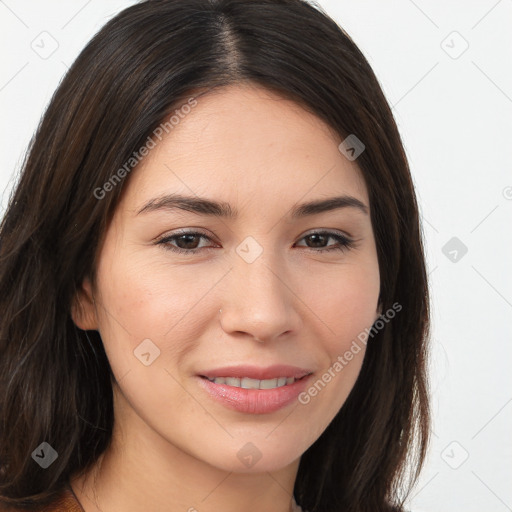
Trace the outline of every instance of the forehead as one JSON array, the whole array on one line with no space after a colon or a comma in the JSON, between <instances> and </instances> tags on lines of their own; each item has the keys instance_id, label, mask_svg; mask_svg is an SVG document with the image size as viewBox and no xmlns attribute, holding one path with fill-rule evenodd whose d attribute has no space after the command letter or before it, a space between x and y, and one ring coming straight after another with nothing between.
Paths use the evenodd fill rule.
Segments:
<instances>
[{"instance_id":1,"label":"forehead","mask_svg":"<svg viewBox=\"0 0 512 512\"><path fill-rule=\"evenodd\" d=\"M127 194L131 203L139 204L151 197L169 193L176 193L220 198L241 209L252 204L261 208L271 203L273 207L286 207L300 200L343 194L356 196L368 205L366 186L356 163L345 158L338 149L342 138L323 121L294 102L275 93L254 85L234 85L212 90L206 94L196 96L197 105L183 111L171 128L147 155L130 178Z\"/></svg>"}]
</instances>

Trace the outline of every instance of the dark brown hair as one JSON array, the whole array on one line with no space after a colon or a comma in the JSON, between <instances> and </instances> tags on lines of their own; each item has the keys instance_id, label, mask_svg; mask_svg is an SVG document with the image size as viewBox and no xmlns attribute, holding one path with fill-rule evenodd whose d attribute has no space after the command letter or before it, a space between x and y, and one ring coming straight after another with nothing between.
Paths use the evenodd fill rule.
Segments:
<instances>
[{"instance_id":1,"label":"dark brown hair","mask_svg":"<svg viewBox=\"0 0 512 512\"><path fill-rule=\"evenodd\" d=\"M403 309L368 341L367 350L359 377L345 404L323 434L302 456L294 489L295 500L308 512L371 512L403 509L403 499L417 477L426 453L430 423L425 363L429 321L427 280L417 204L405 152L391 111L371 67L349 36L319 8L301 0L152 0L130 6L107 23L82 51L55 93L35 134L0 228L0 492L3 501L20 507L49 502L66 485L71 475L89 468L109 445L113 423L112 375L99 332L79 330L70 315L73 299L86 275L94 281L95 257L128 176L99 200L94 193L122 167L169 113L195 91L207 91L230 84L250 82L292 99L330 125L343 138L353 133L366 145L357 162L368 189L381 278L380 303L384 312L397 302ZM31 459L31 453L44 440L58 451L58 459L45 471Z\"/></svg>"}]
</instances>

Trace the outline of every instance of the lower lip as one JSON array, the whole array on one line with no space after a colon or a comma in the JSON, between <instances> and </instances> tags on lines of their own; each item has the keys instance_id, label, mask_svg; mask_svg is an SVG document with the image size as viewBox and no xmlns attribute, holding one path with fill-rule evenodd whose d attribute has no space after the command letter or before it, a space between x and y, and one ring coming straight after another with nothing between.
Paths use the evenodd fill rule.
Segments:
<instances>
[{"instance_id":1,"label":"lower lip","mask_svg":"<svg viewBox=\"0 0 512 512\"><path fill-rule=\"evenodd\" d=\"M229 408L243 413L254 414L262 414L274 412L296 401L299 394L304 390L311 375L309 375L297 380L293 384L271 389L250 389L240 388L223 384L217 384L203 377L198 377L200 385L210 394L210 396Z\"/></svg>"}]
</instances>

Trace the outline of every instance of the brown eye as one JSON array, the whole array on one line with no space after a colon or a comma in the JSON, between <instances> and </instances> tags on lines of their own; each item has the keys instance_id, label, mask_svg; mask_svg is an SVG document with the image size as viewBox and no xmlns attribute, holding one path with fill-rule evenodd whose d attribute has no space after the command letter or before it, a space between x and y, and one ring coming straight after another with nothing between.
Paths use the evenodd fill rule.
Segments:
<instances>
[{"instance_id":1,"label":"brown eye","mask_svg":"<svg viewBox=\"0 0 512 512\"><path fill-rule=\"evenodd\" d=\"M179 253L185 253L192 254L204 248L211 248L209 247L198 247L199 239L205 239L210 240L210 238L199 232L183 232L165 237L157 241L157 245L162 245L167 249Z\"/></svg>"},{"instance_id":2,"label":"brown eye","mask_svg":"<svg viewBox=\"0 0 512 512\"><path fill-rule=\"evenodd\" d=\"M310 240L312 245L306 246L316 252L323 252L337 250L343 251L351 249L354 245L354 241L343 235L334 232L323 231L311 233L302 238L302 240ZM335 239L338 243L334 245L325 245L329 239Z\"/></svg>"}]
</instances>

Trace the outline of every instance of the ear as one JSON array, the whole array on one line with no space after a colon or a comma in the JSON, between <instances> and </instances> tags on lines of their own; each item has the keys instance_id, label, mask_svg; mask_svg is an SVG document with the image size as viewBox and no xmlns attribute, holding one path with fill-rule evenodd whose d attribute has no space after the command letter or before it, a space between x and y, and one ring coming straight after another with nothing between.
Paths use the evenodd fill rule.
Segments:
<instances>
[{"instance_id":1,"label":"ear","mask_svg":"<svg viewBox=\"0 0 512 512\"><path fill-rule=\"evenodd\" d=\"M73 299L71 309L71 317L76 326L83 330L98 330L98 324L94 299L90 279L85 277L80 288Z\"/></svg>"}]
</instances>

